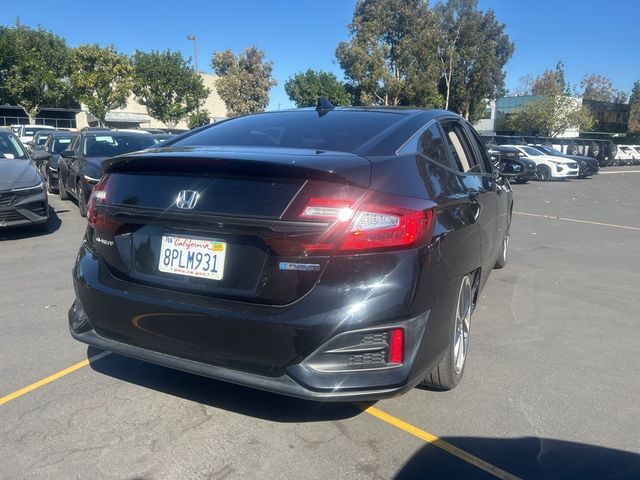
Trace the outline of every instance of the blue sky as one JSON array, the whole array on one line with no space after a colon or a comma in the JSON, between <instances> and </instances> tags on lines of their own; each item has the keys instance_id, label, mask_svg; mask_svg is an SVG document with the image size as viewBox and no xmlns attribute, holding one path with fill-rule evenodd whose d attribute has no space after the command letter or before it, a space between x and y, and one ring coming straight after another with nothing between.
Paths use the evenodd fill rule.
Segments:
<instances>
[{"instance_id":1,"label":"blue sky","mask_svg":"<svg viewBox=\"0 0 640 480\"><path fill-rule=\"evenodd\" d=\"M279 84L271 92L270 109L285 108L292 106L284 90L284 82L293 74L308 68L328 70L342 76L334 54L337 43L348 38L347 26L352 17L354 2L350 0L285 0L187 1L181 2L145 1L76 2L68 0L22 2L5 0L0 11L0 24L11 24L19 16L22 23L31 26L40 25L64 37L71 46L87 43L114 44L121 52L130 53L136 50L167 49L180 50L187 56L193 56L193 43L185 38L192 33L198 37L199 70L210 72L210 58L214 51L230 48L237 53L252 43L265 50L267 58L274 62L274 75ZM507 88L516 88L521 77L529 73L540 73L546 68L553 68L558 60L564 61L568 81L576 85L586 73L599 73L612 79L617 88L628 92L635 80L640 80L640 0L528 0L480 0L480 9L492 8L516 45L516 52L507 66Z\"/></svg>"}]
</instances>

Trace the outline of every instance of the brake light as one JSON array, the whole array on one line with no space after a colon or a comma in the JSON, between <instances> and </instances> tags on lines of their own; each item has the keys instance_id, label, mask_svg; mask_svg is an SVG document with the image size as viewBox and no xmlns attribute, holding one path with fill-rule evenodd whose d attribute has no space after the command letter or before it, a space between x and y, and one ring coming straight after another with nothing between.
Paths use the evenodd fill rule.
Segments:
<instances>
[{"instance_id":1,"label":"brake light","mask_svg":"<svg viewBox=\"0 0 640 480\"><path fill-rule=\"evenodd\" d=\"M281 255L319 255L336 253L343 254L413 247L428 243L433 230L435 204L429 201L371 192L360 189L341 190L322 197L321 187L314 185L312 195L305 195L294 202L283 216L284 219L326 223L327 227L314 234L301 233L295 236L273 238L269 240L271 247Z\"/></svg>"},{"instance_id":2,"label":"brake light","mask_svg":"<svg viewBox=\"0 0 640 480\"><path fill-rule=\"evenodd\" d=\"M121 223L120 223L97 210L96 206L102 204L107 204L109 199L109 175L105 175L94 187L88 202L87 211L87 217L89 225L95 229L107 234L114 235L121 226Z\"/></svg>"}]
</instances>

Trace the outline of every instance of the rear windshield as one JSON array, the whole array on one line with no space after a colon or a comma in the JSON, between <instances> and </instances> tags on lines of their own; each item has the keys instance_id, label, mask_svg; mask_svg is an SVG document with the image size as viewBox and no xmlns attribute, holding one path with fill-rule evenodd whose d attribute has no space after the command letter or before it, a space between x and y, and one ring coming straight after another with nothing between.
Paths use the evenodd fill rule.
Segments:
<instances>
[{"instance_id":1,"label":"rear windshield","mask_svg":"<svg viewBox=\"0 0 640 480\"><path fill-rule=\"evenodd\" d=\"M74 137L54 137L53 142L52 153L56 154L60 154L64 150L68 149Z\"/></svg>"},{"instance_id":2,"label":"rear windshield","mask_svg":"<svg viewBox=\"0 0 640 480\"><path fill-rule=\"evenodd\" d=\"M14 136L5 134L0 134L0 160L5 159L23 158L27 158L25 153L20 144L20 143Z\"/></svg>"},{"instance_id":3,"label":"rear windshield","mask_svg":"<svg viewBox=\"0 0 640 480\"><path fill-rule=\"evenodd\" d=\"M386 112L340 111L331 111L321 116L314 109L309 111L275 112L240 117L223 122L176 142L175 146L240 146L297 148L342 151L352 151L387 128L406 117L402 114Z\"/></svg>"},{"instance_id":4,"label":"rear windshield","mask_svg":"<svg viewBox=\"0 0 640 480\"><path fill-rule=\"evenodd\" d=\"M154 138L150 135L119 135L115 133L106 133L93 136L87 137L84 143L84 155L87 157L110 157L145 149L155 144Z\"/></svg>"},{"instance_id":5,"label":"rear windshield","mask_svg":"<svg viewBox=\"0 0 640 480\"><path fill-rule=\"evenodd\" d=\"M42 136L38 136L36 143L37 145L41 146L45 144L48 138L47 134Z\"/></svg>"},{"instance_id":6,"label":"rear windshield","mask_svg":"<svg viewBox=\"0 0 640 480\"><path fill-rule=\"evenodd\" d=\"M24 127L23 135L26 136L34 136L36 132L43 130L41 127L26 127L25 129Z\"/></svg>"}]
</instances>

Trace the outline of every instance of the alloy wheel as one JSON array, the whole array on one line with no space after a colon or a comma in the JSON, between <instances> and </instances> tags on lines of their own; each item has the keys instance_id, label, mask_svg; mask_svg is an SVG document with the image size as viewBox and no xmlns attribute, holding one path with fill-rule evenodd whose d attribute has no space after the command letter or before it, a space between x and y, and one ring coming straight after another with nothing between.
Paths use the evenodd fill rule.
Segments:
<instances>
[{"instance_id":1,"label":"alloy wheel","mask_svg":"<svg viewBox=\"0 0 640 480\"><path fill-rule=\"evenodd\" d=\"M468 275L463 279L460 289L456 311L454 334L454 365L455 373L458 374L462 371L466 360L469 343L470 321L472 306L472 291L471 282Z\"/></svg>"}]
</instances>

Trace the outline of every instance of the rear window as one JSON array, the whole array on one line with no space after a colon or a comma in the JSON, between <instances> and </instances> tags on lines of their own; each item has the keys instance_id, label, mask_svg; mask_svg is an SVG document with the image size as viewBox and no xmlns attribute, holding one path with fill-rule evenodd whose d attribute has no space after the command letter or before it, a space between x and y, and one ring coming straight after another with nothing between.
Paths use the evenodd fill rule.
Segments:
<instances>
[{"instance_id":1,"label":"rear window","mask_svg":"<svg viewBox=\"0 0 640 480\"><path fill-rule=\"evenodd\" d=\"M176 142L175 146L236 146L297 148L342 151L352 151L389 127L406 117L402 114L386 112L340 111L331 111L321 115L314 110L290 112L276 112L240 117L223 122Z\"/></svg>"},{"instance_id":2,"label":"rear window","mask_svg":"<svg viewBox=\"0 0 640 480\"><path fill-rule=\"evenodd\" d=\"M25 129L24 127L23 135L26 136L33 136L39 131L44 130L40 127L26 127Z\"/></svg>"},{"instance_id":3,"label":"rear window","mask_svg":"<svg viewBox=\"0 0 640 480\"><path fill-rule=\"evenodd\" d=\"M69 148L73 137L54 137L53 142L52 153L58 154L65 150Z\"/></svg>"},{"instance_id":4,"label":"rear window","mask_svg":"<svg viewBox=\"0 0 640 480\"><path fill-rule=\"evenodd\" d=\"M110 157L145 149L155 144L151 135L120 135L109 133L86 137L84 144L84 155L87 157Z\"/></svg>"}]
</instances>

